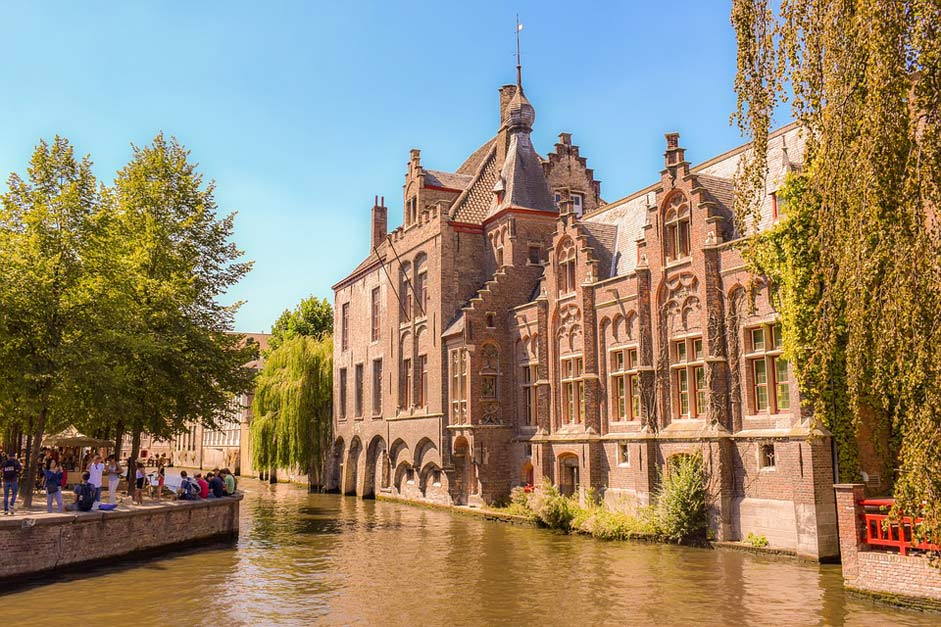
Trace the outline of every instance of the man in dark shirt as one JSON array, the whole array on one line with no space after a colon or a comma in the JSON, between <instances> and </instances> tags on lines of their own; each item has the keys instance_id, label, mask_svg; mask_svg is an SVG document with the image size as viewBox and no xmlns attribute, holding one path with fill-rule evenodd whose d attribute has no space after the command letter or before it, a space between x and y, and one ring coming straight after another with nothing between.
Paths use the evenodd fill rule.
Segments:
<instances>
[{"instance_id":1,"label":"man in dark shirt","mask_svg":"<svg viewBox=\"0 0 941 627\"><path fill-rule=\"evenodd\" d=\"M96 487L89 482L90 477L90 473L87 471L82 474L82 482L74 487L74 491L76 495L76 500L74 506L78 511L91 511L96 499L97 491Z\"/></svg>"},{"instance_id":2,"label":"man in dark shirt","mask_svg":"<svg viewBox=\"0 0 941 627\"><path fill-rule=\"evenodd\" d=\"M210 473L211 477L209 481L210 498L221 498L225 496L224 487L224 482L218 474Z\"/></svg>"},{"instance_id":3,"label":"man in dark shirt","mask_svg":"<svg viewBox=\"0 0 941 627\"><path fill-rule=\"evenodd\" d=\"M4 515L13 515L15 502L18 494L18 481L19 477L22 472L22 466L12 451L2 463L2 474L4 497Z\"/></svg>"}]
</instances>

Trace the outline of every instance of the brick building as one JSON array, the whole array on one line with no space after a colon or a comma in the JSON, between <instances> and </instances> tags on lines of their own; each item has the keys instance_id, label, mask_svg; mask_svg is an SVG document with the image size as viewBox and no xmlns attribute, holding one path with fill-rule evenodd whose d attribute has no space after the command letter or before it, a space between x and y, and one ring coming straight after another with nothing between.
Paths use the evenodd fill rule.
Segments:
<instances>
[{"instance_id":1,"label":"brick building","mask_svg":"<svg viewBox=\"0 0 941 627\"><path fill-rule=\"evenodd\" d=\"M664 167L651 185L609 204L600 198L600 184L566 132L545 157L536 152L529 137L536 115L518 83L500 88L500 129L452 173L424 168L419 150L411 151L404 182L403 225L387 234L387 208L378 200L372 209L370 255L335 287L335 445L329 471L334 489L367 497L383 492L415 500L472 506L504 499L513 486L551 481L570 494L593 488L613 507L628 509L648 503L659 477L675 456L702 451L709 478L711 523L718 539L735 540L753 533L766 536L772 545L820 559L838 553L830 434L815 431L802 409L789 366L780 356L780 330L766 290L747 273L734 241L741 238L732 217L733 177L746 146L691 167L676 133L667 134ZM804 146L794 125L776 131L769 144L771 171L759 229L779 219L775 191L788 170L799 166Z\"/></svg>"}]
</instances>

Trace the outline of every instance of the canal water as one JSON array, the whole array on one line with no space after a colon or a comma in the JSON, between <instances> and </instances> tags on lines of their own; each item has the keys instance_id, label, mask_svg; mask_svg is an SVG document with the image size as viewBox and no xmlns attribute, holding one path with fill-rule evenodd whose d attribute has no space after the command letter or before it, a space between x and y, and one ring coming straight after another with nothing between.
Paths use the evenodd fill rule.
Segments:
<instances>
[{"instance_id":1,"label":"canal water","mask_svg":"<svg viewBox=\"0 0 941 627\"><path fill-rule=\"evenodd\" d=\"M157 558L63 574L14 591L0 592L0 616L4 625L189 626L322 625L690 625L774 626L793 625L939 625L941 616L889 609L842 592L839 566L820 566L729 551L599 541L429 509L329 495L309 495L302 488L243 480L242 524L239 542Z\"/></svg>"}]
</instances>

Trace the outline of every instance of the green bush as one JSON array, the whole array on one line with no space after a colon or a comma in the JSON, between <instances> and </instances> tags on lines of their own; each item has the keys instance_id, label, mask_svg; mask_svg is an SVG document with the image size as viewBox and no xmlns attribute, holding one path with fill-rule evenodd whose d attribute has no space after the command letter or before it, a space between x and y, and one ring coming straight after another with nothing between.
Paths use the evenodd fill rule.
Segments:
<instances>
[{"instance_id":1,"label":"green bush","mask_svg":"<svg viewBox=\"0 0 941 627\"><path fill-rule=\"evenodd\" d=\"M561 494L556 486L549 484L530 501L530 505L540 523L549 528L568 531L572 528L571 524L577 513L579 506L574 500Z\"/></svg>"},{"instance_id":2,"label":"green bush","mask_svg":"<svg viewBox=\"0 0 941 627\"><path fill-rule=\"evenodd\" d=\"M671 461L669 469L663 476L656 498L656 517L659 533L665 540L681 543L691 543L704 540L708 529L706 510L706 488L702 454L698 452L693 455L676 457Z\"/></svg>"},{"instance_id":3,"label":"green bush","mask_svg":"<svg viewBox=\"0 0 941 627\"><path fill-rule=\"evenodd\" d=\"M756 535L750 532L746 538L746 542L750 544L753 548L763 548L768 546L769 542L765 536L761 535Z\"/></svg>"}]
</instances>

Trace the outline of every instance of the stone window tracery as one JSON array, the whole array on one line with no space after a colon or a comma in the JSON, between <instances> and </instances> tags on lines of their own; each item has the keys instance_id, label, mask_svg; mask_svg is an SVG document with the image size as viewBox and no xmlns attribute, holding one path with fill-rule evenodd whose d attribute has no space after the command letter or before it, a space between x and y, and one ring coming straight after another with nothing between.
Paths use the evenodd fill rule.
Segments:
<instances>
[{"instance_id":1,"label":"stone window tracery","mask_svg":"<svg viewBox=\"0 0 941 627\"><path fill-rule=\"evenodd\" d=\"M686 258L690 253L690 214L689 205L685 196L680 192L671 197L665 205L664 216L664 256L668 262Z\"/></svg>"},{"instance_id":2,"label":"stone window tracery","mask_svg":"<svg viewBox=\"0 0 941 627\"><path fill-rule=\"evenodd\" d=\"M558 277L559 293L564 294L573 293L576 289L576 249L574 244L570 239L566 238L560 246L557 259L558 269Z\"/></svg>"}]
</instances>

